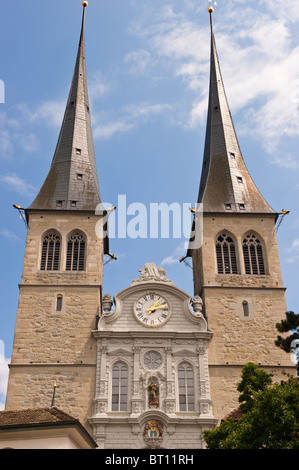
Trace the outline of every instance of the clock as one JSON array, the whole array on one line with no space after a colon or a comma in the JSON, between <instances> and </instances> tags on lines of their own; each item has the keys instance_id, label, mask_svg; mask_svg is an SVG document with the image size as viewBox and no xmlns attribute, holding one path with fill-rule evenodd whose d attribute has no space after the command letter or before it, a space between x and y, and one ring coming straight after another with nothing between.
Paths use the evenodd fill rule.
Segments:
<instances>
[{"instance_id":1,"label":"clock","mask_svg":"<svg viewBox=\"0 0 299 470\"><path fill-rule=\"evenodd\" d=\"M145 326L153 328L162 326L167 322L171 314L170 310L170 306L168 302L165 297L159 294L153 293L147 293L138 298L134 305L134 313L138 321Z\"/></svg>"}]
</instances>

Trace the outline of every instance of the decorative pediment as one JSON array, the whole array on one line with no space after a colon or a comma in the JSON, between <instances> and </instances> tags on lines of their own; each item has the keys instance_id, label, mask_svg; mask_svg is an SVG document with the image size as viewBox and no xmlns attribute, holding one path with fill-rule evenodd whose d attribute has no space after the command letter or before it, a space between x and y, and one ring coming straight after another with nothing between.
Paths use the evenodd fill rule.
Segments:
<instances>
[{"instance_id":1,"label":"decorative pediment","mask_svg":"<svg viewBox=\"0 0 299 470\"><path fill-rule=\"evenodd\" d=\"M196 357L199 355L196 352L189 349L180 349L180 350L173 352L173 356L184 357L184 356L189 357Z\"/></svg>"},{"instance_id":2,"label":"decorative pediment","mask_svg":"<svg viewBox=\"0 0 299 470\"><path fill-rule=\"evenodd\" d=\"M107 355L112 356L132 356L133 354L132 352L122 348L116 348L118 349L114 349L108 352Z\"/></svg>"}]
</instances>

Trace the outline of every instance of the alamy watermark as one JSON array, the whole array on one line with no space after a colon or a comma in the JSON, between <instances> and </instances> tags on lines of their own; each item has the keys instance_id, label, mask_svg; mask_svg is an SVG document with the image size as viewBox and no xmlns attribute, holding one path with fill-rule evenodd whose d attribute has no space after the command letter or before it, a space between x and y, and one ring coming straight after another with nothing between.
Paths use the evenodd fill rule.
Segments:
<instances>
[{"instance_id":1,"label":"alamy watermark","mask_svg":"<svg viewBox=\"0 0 299 470\"><path fill-rule=\"evenodd\" d=\"M148 206L139 202L133 202L128 205L126 195L119 195L116 207L108 203L103 203L97 206L95 213L97 215L104 215L104 221L99 221L96 226L96 235L100 238L104 238L107 236L111 239L115 238L148 239L146 238L155 239L159 238L166 239L186 239L186 247L193 249L200 248L202 244L202 231L203 209L202 204L197 204L193 209L190 203L186 203L180 204L176 202L169 204L164 202L158 203L150 203Z\"/></svg>"}]
</instances>

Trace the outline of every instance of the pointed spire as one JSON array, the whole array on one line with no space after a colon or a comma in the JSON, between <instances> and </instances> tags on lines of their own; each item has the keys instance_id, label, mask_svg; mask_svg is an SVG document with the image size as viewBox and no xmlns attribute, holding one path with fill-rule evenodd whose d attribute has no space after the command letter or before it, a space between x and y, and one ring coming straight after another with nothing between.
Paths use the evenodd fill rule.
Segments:
<instances>
[{"instance_id":1,"label":"pointed spire","mask_svg":"<svg viewBox=\"0 0 299 470\"><path fill-rule=\"evenodd\" d=\"M229 107L225 91L219 63L213 28L213 21L212 17L213 9L210 7L211 43L209 100L206 133L203 165L198 199L198 203L203 203L203 212L238 212L261 213L275 213L264 199L255 185L245 165L239 145Z\"/></svg>"},{"instance_id":2,"label":"pointed spire","mask_svg":"<svg viewBox=\"0 0 299 470\"><path fill-rule=\"evenodd\" d=\"M51 210L55 209L82 210L94 210L100 202L100 197L96 164L92 133L87 84L85 58L85 40L84 36L85 24L85 12L88 2L83 2L82 24L76 62L67 104L56 149L48 175L37 197L28 209Z\"/></svg>"}]
</instances>

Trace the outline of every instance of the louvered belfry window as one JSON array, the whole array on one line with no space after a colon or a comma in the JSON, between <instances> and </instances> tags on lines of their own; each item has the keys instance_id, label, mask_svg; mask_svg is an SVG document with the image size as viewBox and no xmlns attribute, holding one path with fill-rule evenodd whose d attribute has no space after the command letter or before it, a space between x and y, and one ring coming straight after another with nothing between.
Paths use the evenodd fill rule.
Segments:
<instances>
[{"instance_id":1,"label":"louvered belfry window","mask_svg":"<svg viewBox=\"0 0 299 470\"><path fill-rule=\"evenodd\" d=\"M55 232L51 232L46 235L43 240L42 248L41 261L41 265L40 270L55 271L59 270L60 258L60 252L61 240L59 235Z\"/></svg>"},{"instance_id":2,"label":"louvered belfry window","mask_svg":"<svg viewBox=\"0 0 299 470\"><path fill-rule=\"evenodd\" d=\"M83 271L85 268L85 253L86 245L85 238L83 234L79 232L75 232L70 235L68 241L67 247L67 251L66 270L73 271Z\"/></svg>"},{"instance_id":3,"label":"louvered belfry window","mask_svg":"<svg viewBox=\"0 0 299 470\"><path fill-rule=\"evenodd\" d=\"M248 274L261 275L265 274L265 269L262 244L255 234L250 233L246 235L243 241L243 252L245 269L245 273Z\"/></svg>"},{"instance_id":4,"label":"louvered belfry window","mask_svg":"<svg viewBox=\"0 0 299 470\"><path fill-rule=\"evenodd\" d=\"M236 274L238 273L236 253L235 244L233 239L226 233L222 233L217 239L216 244L216 253L218 273L221 274Z\"/></svg>"}]
</instances>

